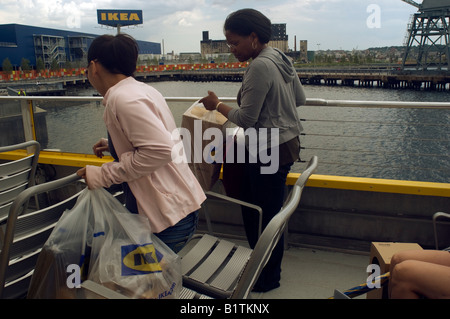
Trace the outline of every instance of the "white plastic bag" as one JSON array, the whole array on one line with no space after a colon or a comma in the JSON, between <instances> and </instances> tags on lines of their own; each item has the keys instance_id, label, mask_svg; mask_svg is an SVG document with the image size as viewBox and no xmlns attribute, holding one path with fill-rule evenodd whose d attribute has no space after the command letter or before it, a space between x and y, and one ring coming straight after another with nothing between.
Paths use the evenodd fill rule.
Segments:
<instances>
[{"instance_id":1,"label":"white plastic bag","mask_svg":"<svg viewBox=\"0 0 450 319\"><path fill-rule=\"evenodd\" d=\"M89 190L86 188L81 194L72 210L65 212L53 231L43 249L36 268L37 277L33 276L34 288L32 283L29 298L95 298L94 294L80 295L79 291L67 284L67 266L73 264L80 266L82 280L89 279L132 298L177 298L182 285L181 270L181 263L178 256L152 233L148 219L143 216L131 213L116 199L104 189ZM49 264L53 264L54 277L44 269L40 269L40 265L48 269ZM55 287L49 291L48 286Z\"/></svg>"}]
</instances>

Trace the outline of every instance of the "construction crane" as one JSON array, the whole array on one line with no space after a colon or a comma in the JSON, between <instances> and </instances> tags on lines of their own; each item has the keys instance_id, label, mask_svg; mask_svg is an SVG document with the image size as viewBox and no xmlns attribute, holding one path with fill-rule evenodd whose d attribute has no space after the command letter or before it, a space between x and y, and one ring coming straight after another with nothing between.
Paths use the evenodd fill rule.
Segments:
<instances>
[{"instance_id":1,"label":"construction crane","mask_svg":"<svg viewBox=\"0 0 450 319\"><path fill-rule=\"evenodd\" d=\"M416 70L426 71L429 70L449 70L450 62L450 0L425 0L420 4L412 0L401 0L417 8L418 12L414 14L408 27L408 34L405 42L406 50L403 58L402 69L404 70L406 65L410 62L415 63Z\"/></svg>"},{"instance_id":2,"label":"construction crane","mask_svg":"<svg viewBox=\"0 0 450 319\"><path fill-rule=\"evenodd\" d=\"M449 1L447 0L423 0L422 4L417 3L416 1L410 0L402 0L402 1L411 5L418 8L419 10L424 11L434 10L439 9L448 8L449 6Z\"/></svg>"},{"instance_id":3,"label":"construction crane","mask_svg":"<svg viewBox=\"0 0 450 319\"><path fill-rule=\"evenodd\" d=\"M407 3L418 8L420 8L420 4L419 4L412 0L402 0L402 1Z\"/></svg>"}]
</instances>

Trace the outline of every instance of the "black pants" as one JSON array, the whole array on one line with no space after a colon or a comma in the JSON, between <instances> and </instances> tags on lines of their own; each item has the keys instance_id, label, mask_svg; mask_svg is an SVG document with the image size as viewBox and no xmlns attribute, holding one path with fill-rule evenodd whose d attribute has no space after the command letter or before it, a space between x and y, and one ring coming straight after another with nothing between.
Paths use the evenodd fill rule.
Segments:
<instances>
[{"instance_id":1,"label":"black pants","mask_svg":"<svg viewBox=\"0 0 450 319\"><path fill-rule=\"evenodd\" d=\"M263 212L262 229L264 229L270 221L280 210L283 204L285 192L285 185L287 176L293 163L281 165L275 174L261 174L259 163L249 163L245 165L242 187L242 199L247 202L260 206ZM257 282L253 290L264 292L279 287L279 283L281 275L281 266L284 250L284 236L282 236L279 242L274 249L268 262L263 269ZM254 248L258 239L258 214L255 210L242 206L243 218L247 239L251 248Z\"/></svg>"}]
</instances>

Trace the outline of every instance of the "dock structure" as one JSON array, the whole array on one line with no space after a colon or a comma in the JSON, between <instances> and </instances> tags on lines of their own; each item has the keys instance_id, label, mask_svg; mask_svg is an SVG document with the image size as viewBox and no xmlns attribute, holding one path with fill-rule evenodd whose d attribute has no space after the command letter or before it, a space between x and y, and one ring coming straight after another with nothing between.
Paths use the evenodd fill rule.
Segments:
<instances>
[{"instance_id":1,"label":"dock structure","mask_svg":"<svg viewBox=\"0 0 450 319\"><path fill-rule=\"evenodd\" d=\"M369 67L365 68L301 68L295 69L303 85L351 86L360 87L375 87L391 89L405 89L439 91L450 90L450 72L446 70L427 71L405 70L387 67ZM135 74L136 79L144 82L175 81L210 82L215 81L242 82L246 67L238 68L182 69L167 68L167 70L138 70ZM64 95L66 87L77 86L90 86L85 74L73 76L63 76L39 79L40 86L36 84L37 79L20 79L16 81L0 81L0 88L26 89L28 95ZM43 91L46 87L48 92Z\"/></svg>"},{"instance_id":2,"label":"dock structure","mask_svg":"<svg viewBox=\"0 0 450 319\"><path fill-rule=\"evenodd\" d=\"M66 83L58 81L48 82L32 84L28 83L22 84L14 84L6 87L8 95L13 96L27 95L28 96L43 95L47 96L56 95L65 95L65 90L64 86Z\"/></svg>"},{"instance_id":3,"label":"dock structure","mask_svg":"<svg viewBox=\"0 0 450 319\"><path fill-rule=\"evenodd\" d=\"M398 89L402 88L418 90L433 90L442 91L450 89L450 73L445 72L437 73L427 72L423 73L387 71L388 72L358 71L345 71L334 70L312 71L300 71L298 73L300 79L303 84L324 85L322 84L331 86L336 85L348 86L375 87Z\"/></svg>"},{"instance_id":4,"label":"dock structure","mask_svg":"<svg viewBox=\"0 0 450 319\"><path fill-rule=\"evenodd\" d=\"M245 69L220 69L218 70L177 70L173 71L151 72L140 72L135 74L135 77L139 80L147 82L162 81L182 81L205 82L219 81L234 82L241 82L245 71Z\"/></svg>"},{"instance_id":5,"label":"dock structure","mask_svg":"<svg viewBox=\"0 0 450 319\"><path fill-rule=\"evenodd\" d=\"M297 72L302 83L306 85L324 85L333 86L338 85L345 86L376 87L394 89L434 90L439 91L450 90L450 73L445 72L441 73L436 73L429 72L417 74L405 72L390 71L338 70L306 70L298 69ZM141 80L150 82L155 81L195 81L199 82L220 81L228 81L241 82L244 74L244 69L235 70L231 69L229 70L209 70L157 72L137 73L136 77Z\"/></svg>"}]
</instances>

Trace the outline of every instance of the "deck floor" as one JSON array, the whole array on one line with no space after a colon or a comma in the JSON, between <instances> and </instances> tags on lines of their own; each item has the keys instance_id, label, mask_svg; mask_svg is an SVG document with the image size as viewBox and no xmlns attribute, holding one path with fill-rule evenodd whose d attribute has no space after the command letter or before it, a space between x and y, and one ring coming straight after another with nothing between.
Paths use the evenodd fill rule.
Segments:
<instances>
[{"instance_id":1,"label":"deck floor","mask_svg":"<svg viewBox=\"0 0 450 319\"><path fill-rule=\"evenodd\" d=\"M327 299L333 296L335 288L342 291L355 287L366 282L368 275L366 271L370 259L369 255L344 253L307 248L289 247L285 252L282 264L281 287L265 293L252 293L250 298L255 299ZM357 298L366 298L366 294Z\"/></svg>"}]
</instances>

